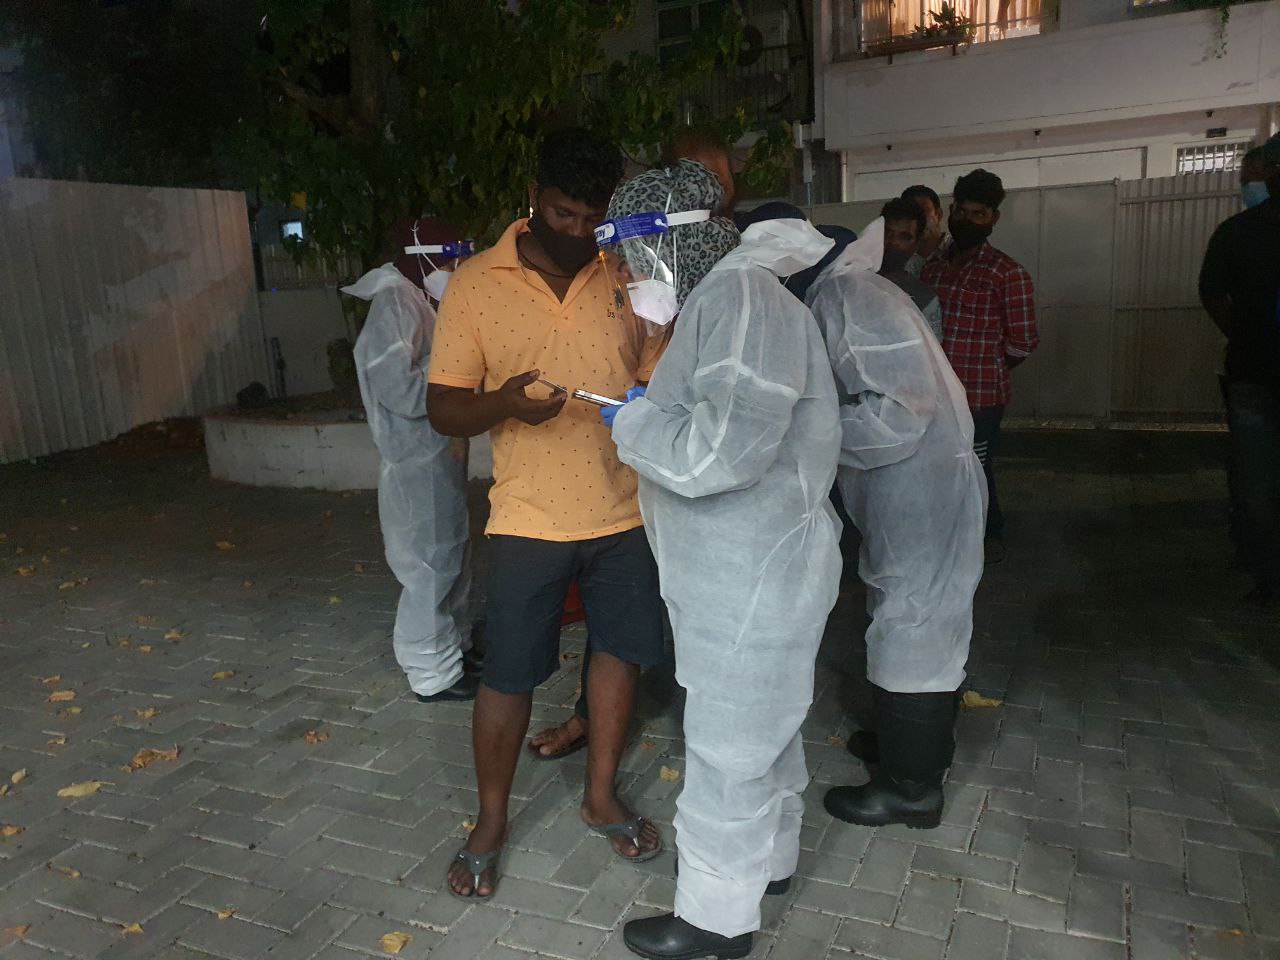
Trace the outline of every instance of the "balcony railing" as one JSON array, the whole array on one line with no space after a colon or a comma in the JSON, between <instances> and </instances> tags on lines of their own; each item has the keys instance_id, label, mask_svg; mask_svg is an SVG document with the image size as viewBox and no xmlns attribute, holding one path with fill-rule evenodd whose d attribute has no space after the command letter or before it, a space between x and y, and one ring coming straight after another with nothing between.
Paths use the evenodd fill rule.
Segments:
<instances>
[{"instance_id":1,"label":"balcony railing","mask_svg":"<svg viewBox=\"0 0 1280 960\"><path fill-rule=\"evenodd\" d=\"M840 56L888 56L909 51L991 41L1040 33L1043 0L934 0L848 0L840 5L850 19L837 27L837 50ZM943 6L950 7L958 17L947 17Z\"/></svg>"}]
</instances>

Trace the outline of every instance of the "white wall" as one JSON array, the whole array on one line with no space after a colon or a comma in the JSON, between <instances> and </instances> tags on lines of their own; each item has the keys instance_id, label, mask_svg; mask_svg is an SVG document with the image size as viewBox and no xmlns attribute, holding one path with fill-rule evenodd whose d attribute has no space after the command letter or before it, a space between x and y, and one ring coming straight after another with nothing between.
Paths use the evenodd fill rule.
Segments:
<instances>
[{"instance_id":1,"label":"white wall","mask_svg":"<svg viewBox=\"0 0 1280 960\"><path fill-rule=\"evenodd\" d=\"M229 402L249 381L266 379L266 367L244 195L238 192L157 188L13 178L0 183L0 463L93 445L147 422L175 416L190 416Z\"/></svg>"},{"instance_id":2,"label":"white wall","mask_svg":"<svg viewBox=\"0 0 1280 960\"><path fill-rule=\"evenodd\" d=\"M259 292L259 299L264 335L268 343L272 337L279 338L285 365L286 392L291 396L327 391L333 387L328 370L327 344L334 339L351 336L337 289L324 287ZM274 371L268 385L274 391Z\"/></svg>"},{"instance_id":3,"label":"white wall","mask_svg":"<svg viewBox=\"0 0 1280 960\"><path fill-rule=\"evenodd\" d=\"M947 49L898 56L891 65L883 58L825 65L823 73L824 130L828 149L858 150L920 141L969 140L1012 132L1135 120L1158 115L1222 109L1280 101L1280 2L1263 2L1232 6L1225 56L1213 56L1215 10L1202 10L1143 17L1032 36L971 45L954 55Z\"/></svg>"}]
</instances>

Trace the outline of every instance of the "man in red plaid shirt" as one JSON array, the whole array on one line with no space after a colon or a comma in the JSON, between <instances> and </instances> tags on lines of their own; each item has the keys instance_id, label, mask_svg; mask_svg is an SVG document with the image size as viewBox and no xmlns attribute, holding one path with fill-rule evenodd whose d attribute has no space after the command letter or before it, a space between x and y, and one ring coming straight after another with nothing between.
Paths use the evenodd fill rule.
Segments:
<instances>
[{"instance_id":1,"label":"man in red plaid shirt","mask_svg":"<svg viewBox=\"0 0 1280 960\"><path fill-rule=\"evenodd\" d=\"M986 242L1000 216L998 208L1006 195L999 177L979 168L956 180L949 218L950 245L925 266L921 279L938 294L943 313L944 349L966 391L974 423L974 449L984 467L989 493L987 528L987 562L1003 560L1003 519L993 474L1003 414L1011 393L1009 372L1024 361L1038 345L1033 282L1023 266Z\"/></svg>"}]
</instances>

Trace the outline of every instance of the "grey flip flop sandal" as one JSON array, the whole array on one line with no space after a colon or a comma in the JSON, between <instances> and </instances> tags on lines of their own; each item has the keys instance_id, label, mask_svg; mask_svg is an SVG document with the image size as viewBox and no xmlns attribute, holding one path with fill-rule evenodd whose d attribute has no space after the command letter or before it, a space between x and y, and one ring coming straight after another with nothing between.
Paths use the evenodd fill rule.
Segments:
<instances>
[{"instance_id":1,"label":"grey flip flop sandal","mask_svg":"<svg viewBox=\"0 0 1280 960\"><path fill-rule=\"evenodd\" d=\"M472 894L465 895L457 892L446 876L446 882L449 892L454 898L464 901L488 901L495 895L500 876L496 866L501 850L480 854L475 854L461 848L454 858L454 862L463 864L472 876ZM478 894L482 873L493 867L493 876L490 895L482 896Z\"/></svg>"},{"instance_id":2,"label":"grey flip flop sandal","mask_svg":"<svg viewBox=\"0 0 1280 960\"><path fill-rule=\"evenodd\" d=\"M626 836L638 850L640 848L640 838L643 827L647 822L647 818L638 815L625 822L590 827L593 832L610 840L619 836ZM659 834L658 844L653 850L640 853L636 856L627 856L615 850L615 855L620 859L627 862L640 863L651 860L663 852L664 847Z\"/></svg>"}]
</instances>

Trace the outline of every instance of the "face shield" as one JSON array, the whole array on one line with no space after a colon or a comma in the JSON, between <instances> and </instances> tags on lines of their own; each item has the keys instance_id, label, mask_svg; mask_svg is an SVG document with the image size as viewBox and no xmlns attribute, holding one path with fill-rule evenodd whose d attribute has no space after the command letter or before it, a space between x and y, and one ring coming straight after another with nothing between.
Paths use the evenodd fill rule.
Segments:
<instances>
[{"instance_id":1,"label":"face shield","mask_svg":"<svg viewBox=\"0 0 1280 960\"><path fill-rule=\"evenodd\" d=\"M708 221L712 212L707 209L674 213L642 212L606 221L595 229L596 242L603 254L605 269L618 294L628 300L634 314L645 321L652 334L668 326L679 311L678 291L679 287L678 264L679 226Z\"/></svg>"},{"instance_id":2,"label":"face shield","mask_svg":"<svg viewBox=\"0 0 1280 960\"><path fill-rule=\"evenodd\" d=\"M439 303L443 296L452 271L460 261L474 254L473 241L467 240L437 244L421 244L418 239L418 226L416 221L412 228L414 243L404 248L404 254L417 256L423 287L429 297ZM432 260L432 256L436 256L441 266Z\"/></svg>"}]
</instances>

